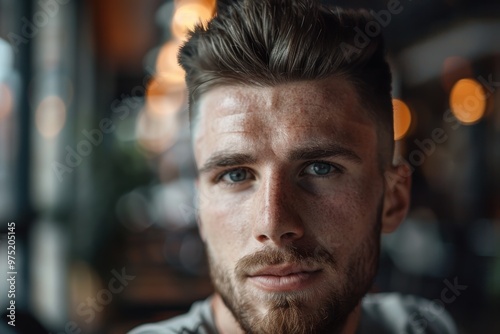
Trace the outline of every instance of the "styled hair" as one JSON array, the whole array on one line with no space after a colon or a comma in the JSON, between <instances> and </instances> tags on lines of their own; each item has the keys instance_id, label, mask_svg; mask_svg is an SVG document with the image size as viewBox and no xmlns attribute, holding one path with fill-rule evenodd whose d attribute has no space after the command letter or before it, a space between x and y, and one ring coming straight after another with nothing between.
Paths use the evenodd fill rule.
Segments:
<instances>
[{"instance_id":1,"label":"styled hair","mask_svg":"<svg viewBox=\"0 0 500 334\"><path fill-rule=\"evenodd\" d=\"M385 46L380 32L369 31L369 26L374 26L375 19L365 10L349 10L336 7L327 7L314 0L239 0L219 1L216 16L205 25L200 24L189 34L188 39L179 52L179 62L186 72L186 81L189 97L189 109L191 121L195 119L196 104L202 94L214 87L225 85L275 86L284 83L326 79L332 77L343 77L354 85L361 105L381 128L392 158L393 144L393 115L391 95L391 73L385 57ZM386 136L390 136L390 142Z\"/></svg>"}]
</instances>

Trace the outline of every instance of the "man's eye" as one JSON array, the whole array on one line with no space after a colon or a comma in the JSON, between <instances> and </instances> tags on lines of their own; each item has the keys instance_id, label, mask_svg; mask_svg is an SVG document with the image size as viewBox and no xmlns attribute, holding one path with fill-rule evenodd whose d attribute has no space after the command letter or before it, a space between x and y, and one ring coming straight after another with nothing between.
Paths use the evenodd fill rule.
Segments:
<instances>
[{"instance_id":1,"label":"man's eye","mask_svg":"<svg viewBox=\"0 0 500 334\"><path fill-rule=\"evenodd\" d=\"M223 181L229 183L237 183L245 181L248 177L248 172L247 170L242 168L238 168L227 172L223 174L220 178Z\"/></svg>"},{"instance_id":2,"label":"man's eye","mask_svg":"<svg viewBox=\"0 0 500 334\"><path fill-rule=\"evenodd\" d=\"M337 170L337 168L331 164L319 162L316 162L309 165L304 169L304 173L306 174L320 176L325 176Z\"/></svg>"}]
</instances>

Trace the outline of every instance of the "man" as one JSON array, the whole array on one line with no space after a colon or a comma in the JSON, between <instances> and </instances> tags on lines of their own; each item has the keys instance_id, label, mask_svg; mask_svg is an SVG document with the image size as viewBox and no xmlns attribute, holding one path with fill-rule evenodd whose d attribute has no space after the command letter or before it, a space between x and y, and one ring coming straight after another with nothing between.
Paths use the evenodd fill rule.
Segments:
<instances>
[{"instance_id":1,"label":"man","mask_svg":"<svg viewBox=\"0 0 500 334\"><path fill-rule=\"evenodd\" d=\"M327 8L312 0L240 0L220 7L216 16L206 27L198 26L180 51L179 59L187 74L194 152L199 172L197 183L199 195L199 230L206 246L215 293L212 297L193 306L189 313L172 320L140 327L130 333L270 333L455 333L454 325L445 313L424 300L392 294L366 296L377 271L381 233L390 233L403 221L409 206L410 178L405 166L393 166L392 161L394 148L390 74L381 37L375 35L364 48L355 48L356 33L372 20L366 12Z\"/></svg>"}]
</instances>

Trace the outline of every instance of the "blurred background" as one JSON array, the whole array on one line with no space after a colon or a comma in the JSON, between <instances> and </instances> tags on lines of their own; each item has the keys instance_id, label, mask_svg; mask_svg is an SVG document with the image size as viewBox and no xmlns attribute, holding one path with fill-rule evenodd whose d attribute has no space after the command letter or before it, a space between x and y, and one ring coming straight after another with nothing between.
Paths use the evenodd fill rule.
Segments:
<instances>
[{"instance_id":1,"label":"blurred background","mask_svg":"<svg viewBox=\"0 0 500 334\"><path fill-rule=\"evenodd\" d=\"M123 333L140 323L164 319L186 311L192 302L211 294L203 248L196 230L193 180L196 175L190 146L184 74L176 62L176 52L194 22L207 20L216 12L216 0L0 0L0 287L1 333L11 333L13 328L5 325L8 287L6 279L8 222L15 222L16 250L16 333ZM492 0L324 1L341 6L371 8L378 17L365 34L385 34L394 78L394 106L398 159L411 165L413 181L413 202L409 217L395 234L383 238L381 265L374 290L412 293L433 300L437 311L445 309L453 315L462 333L500 333L500 2Z\"/></svg>"}]
</instances>

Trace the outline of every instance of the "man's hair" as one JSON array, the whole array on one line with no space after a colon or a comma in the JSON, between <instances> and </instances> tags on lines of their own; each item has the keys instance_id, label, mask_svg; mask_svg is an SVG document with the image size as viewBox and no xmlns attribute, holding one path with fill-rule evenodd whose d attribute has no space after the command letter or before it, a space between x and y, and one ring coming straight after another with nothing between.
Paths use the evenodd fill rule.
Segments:
<instances>
[{"instance_id":1,"label":"man's hair","mask_svg":"<svg viewBox=\"0 0 500 334\"><path fill-rule=\"evenodd\" d=\"M361 105L381 128L384 140L389 147L385 147L392 159L393 143L393 118L391 94L391 73L385 57L385 50L383 40L379 32L367 31L371 37L365 34L368 22L376 22L366 10L351 10L325 6L314 0L233 0L219 4L215 17L207 25L198 24L190 34L188 40L179 51L179 62L186 72L186 80L189 96L190 119L195 120L196 103L203 93L218 86L229 85L274 86L285 83L326 79L334 77L341 77L352 83L356 89Z\"/></svg>"}]
</instances>

